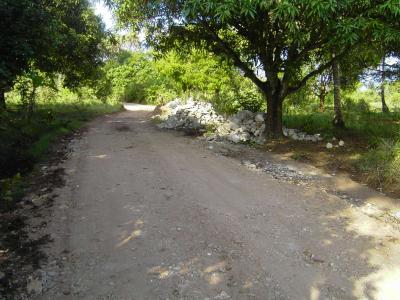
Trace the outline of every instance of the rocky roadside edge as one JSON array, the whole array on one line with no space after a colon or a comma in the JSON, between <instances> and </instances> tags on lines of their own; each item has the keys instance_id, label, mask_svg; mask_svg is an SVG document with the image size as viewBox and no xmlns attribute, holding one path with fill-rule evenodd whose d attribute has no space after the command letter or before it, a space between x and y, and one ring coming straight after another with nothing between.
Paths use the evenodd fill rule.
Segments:
<instances>
[{"instance_id":1,"label":"rocky roadside edge","mask_svg":"<svg viewBox=\"0 0 400 300\"><path fill-rule=\"evenodd\" d=\"M324 171L308 164L292 160L278 154L267 152L260 146L256 145L236 144L226 141L209 141L204 137L198 137L198 142L209 149L214 155L230 157L234 159L243 166L253 171L261 173L267 174L276 180L283 181L297 186L305 191L313 189L330 197L335 197L347 203L351 209L355 209L368 216L385 223L400 231L400 200L388 197L383 193L370 188L366 185L357 183L348 176L339 174L328 174ZM346 182L351 188L343 188L343 182Z\"/></svg>"},{"instance_id":2,"label":"rocky roadside edge","mask_svg":"<svg viewBox=\"0 0 400 300\"><path fill-rule=\"evenodd\" d=\"M71 134L60 139L50 150L47 159L35 166L34 170L24 178L24 196L20 202L16 203L14 208L6 212L0 212L0 300L17 299L32 299L33 295L39 294L45 289L50 288L53 284L53 280L57 275L58 265L52 266L53 271L43 272L41 266L48 263L43 249L53 240L53 236L43 233L47 225L46 216L50 215L54 201L58 196L55 190L65 185L64 178L65 170L60 166L69 156L72 150L70 146L74 140L78 140L85 129L79 131Z\"/></svg>"}]
</instances>

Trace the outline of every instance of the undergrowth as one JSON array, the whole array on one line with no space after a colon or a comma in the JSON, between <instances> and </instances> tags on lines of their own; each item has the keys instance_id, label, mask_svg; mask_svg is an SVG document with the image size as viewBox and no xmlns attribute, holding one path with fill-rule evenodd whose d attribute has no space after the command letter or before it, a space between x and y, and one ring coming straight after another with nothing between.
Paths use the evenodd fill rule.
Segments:
<instances>
[{"instance_id":1,"label":"undergrowth","mask_svg":"<svg viewBox=\"0 0 400 300\"><path fill-rule=\"evenodd\" d=\"M332 111L320 112L305 114L289 114L284 116L284 123L286 127L300 129L308 133L320 133L326 138L337 137L345 139L351 143L356 139L367 146L367 151L358 151L357 158L352 161L358 171L366 175L368 183L383 190L390 190L391 192L400 193L400 113L390 113L384 114L380 112L348 112L344 113L346 129L335 129L332 123Z\"/></svg>"},{"instance_id":2,"label":"undergrowth","mask_svg":"<svg viewBox=\"0 0 400 300\"><path fill-rule=\"evenodd\" d=\"M339 136L355 136L365 140L372 145L378 144L382 138L387 139L398 139L400 136L400 113L393 113L383 114L379 112L349 113L345 113L344 117L346 125L346 130L337 129L333 126L332 119L333 113L329 111L321 113L319 112L307 114L289 114L284 116L284 123L287 128L296 128L312 134L316 133L320 133L328 137Z\"/></svg>"},{"instance_id":3,"label":"undergrowth","mask_svg":"<svg viewBox=\"0 0 400 300\"><path fill-rule=\"evenodd\" d=\"M367 178L368 182L383 190L389 190L393 192L400 193L400 140L395 141L391 140L381 140L381 142L375 147L364 154L355 162L355 166L361 171L367 174Z\"/></svg>"},{"instance_id":4,"label":"undergrowth","mask_svg":"<svg viewBox=\"0 0 400 300\"><path fill-rule=\"evenodd\" d=\"M38 104L32 115L28 116L20 111L20 107L13 104L9 105L7 110L0 113L0 195L0 199L3 205L11 202L12 199L17 197L21 188L21 176L29 172L36 163L45 157L48 152L50 146L59 138L77 130L86 122L99 115L114 112L120 110L120 104L106 104L99 102L87 102L85 103L58 103Z\"/></svg>"}]
</instances>

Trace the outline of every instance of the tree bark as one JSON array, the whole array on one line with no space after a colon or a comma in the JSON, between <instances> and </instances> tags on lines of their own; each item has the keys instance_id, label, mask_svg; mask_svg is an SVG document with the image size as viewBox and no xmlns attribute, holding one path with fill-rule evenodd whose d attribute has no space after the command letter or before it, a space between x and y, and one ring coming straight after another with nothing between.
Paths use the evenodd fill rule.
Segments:
<instances>
[{"instance_id":1,"label":"tree bark","mask_svg":"<svg viewBox=\"0 0 400 300\"><path fill-rule=\"evenodd\" d=\"M385 113L389 113L389 109L385 101L385 62L385 55L382 59L381 66L381 78L380 89L380 93L382 105L382 112Z\"/></svg>"},{"instance_id":2,"label":"tree bark","mask_svg":"<svg viewBox=\"0 0 400 300\"><path fill-rule=\"evenodd\" d=\"M325 95L321 95L320 98L319 108L320 112L324 112L325 110Z\"/></svg>"},{"instance_id":3,"label":"tree bark","mask_svg":"<svg viewBox=\"0 0 400 300\"><path fill-rule=\"evenodd\" d=\"M30 119L32 117L35 105L36 91L36 86L33 86L32 91L29 93L28 98L28 118Z\"/></svg>"},{"instance_id":4,"label":"tree bark","mask_svg":"<svg viewBox=\"0 0 400 300\"><path fill-rule=\"evenodd\" d=\"M336 60L334 60L332 66L332 71L334 90L334 118L333 123L335 127L340 128L344 128L345 124L343 118L341 107L341 92L340 73L339 66Z\"/></svg>"},{"instance_id":5,"label":"tree bark","mask_svg":"<svg viewBox=\"0 0 400 300\"><path fill-rule=\"evenodd\" d=\"M325 110L325 102L326 92L324 88L320 87L319 102L319 108L320 112L324 112Z\"/></svg>"},{"instance_id":6,"label":"tree bark","mask_svg":"<svg viewBox=\"0 0 400 300\"><path fill-rule=\"evenodd\" d=\"M6 108L5 93L3 90L0 90L0 111L5 110Z\"/></svg>"},{"instance_id":7,"label":"tree bark","mask_svg":"<svg viewBox=\"0 0 400 300\"><path fill-rule=\"evenodd\" d=\"M281 98L277 95L273 95L271 96L267 96L267 107L266 130L265 135L269 138L281 138L283 135L282 126L283 128L282 115L282 106L283 102Z\"/></svg>"}]
</instances>

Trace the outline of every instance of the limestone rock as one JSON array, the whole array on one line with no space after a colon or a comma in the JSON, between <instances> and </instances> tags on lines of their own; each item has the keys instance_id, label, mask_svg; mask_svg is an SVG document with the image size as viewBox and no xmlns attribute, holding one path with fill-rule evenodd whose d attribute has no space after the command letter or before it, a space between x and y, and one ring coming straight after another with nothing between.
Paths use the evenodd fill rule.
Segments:
<instances>
[{"instance_id":1,"label":"limestone rock","mask_svg":"<svg viewBox=\"0 0 400 300\"><path fill-rule=\"evenodd\" d=\"M210 103L199 101L195 101L190 98L185 102L179 99L177 99L157 108L155 112L159 121L158 127L167 129L184 130L196 130L210 133L210 127L214 133L208 140L219 141L224 139L235 143L254 142L260 144L265 143L264 134L266 128L265 123L265 113L260 112L256 113L246 110L241 111L226 118L217 114L213 107ZM296 129L291 129L283 128L284 135L292 139L297 140L317 142L323 140L319 134L309 135Z\"/></svg>"}]
</instances>

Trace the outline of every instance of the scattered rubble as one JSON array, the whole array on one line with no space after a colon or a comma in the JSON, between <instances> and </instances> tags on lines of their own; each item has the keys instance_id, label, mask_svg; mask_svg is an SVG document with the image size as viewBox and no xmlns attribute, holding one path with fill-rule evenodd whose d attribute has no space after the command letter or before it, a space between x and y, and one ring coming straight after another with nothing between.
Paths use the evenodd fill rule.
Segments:
<instances>
[{"instance_id":1,"label":"scattered rubble","mask_svg":"<svg viewBox=\"0 0 400 300\"><path fill-rule=\"evenodd\" d=\"M333 145L335 144L329 142L326 144L326 148L329 149L341 147L344 147L345 146L345 142L342 140L340 140L337 145ZM336 141L336 138L333 138L332 141Z\"/></svg>"},{"instance_id":2,"label":"scattered rubble","mask_svg":"<svg viewBox=\"0 0 400 300\"><path fill-rule=\"evenodd\" d=\"M323 139L320 134L318 134L310 135L300 131L301 130L295 129L290 129L284 128L283 130L283 134L287 137L288 137L294 140L307 141L318 142L323 140Z\"/></svg>"},{"instance_id":3,"label":"scattered rubble","mask_svg":"<svg viewBox=\"0 0 400 300\"><path fill-rule=\"evenodd\" d=\"M265 141L264 135L266 114L261 112L255 113L245 110L239 112L229 117L223 117L216 112L210 103L202 102L189 99L186 103L178 99L175 100L155 109L156 117L160 122L157 127L169 129L186 130L197 130L202 133L206 133L208 141L216 141L227 140L234 143L254 142L262 145ZM323 140L320 134L309 135L296 129L283 128L283 133L285 136L295 140L318 142Z\"/></svg>"},{"instance_id":4,"label":"scattered rubble","mask_svg":"<svg viewBox=\"0 0 400 300\"><path fill-rule=\"evenodd\" d=\"M313 180L315 176L310 174L306 174L302 171L292 166L286 164L276 163L268 160L255 162L250 160L242 160L241 164L252 170L258 170L266 173L272 176L273 178L289 182L305 184L309 183Z\"/></svg>"}]
</instances>

